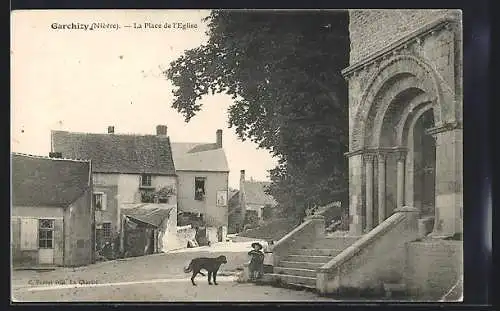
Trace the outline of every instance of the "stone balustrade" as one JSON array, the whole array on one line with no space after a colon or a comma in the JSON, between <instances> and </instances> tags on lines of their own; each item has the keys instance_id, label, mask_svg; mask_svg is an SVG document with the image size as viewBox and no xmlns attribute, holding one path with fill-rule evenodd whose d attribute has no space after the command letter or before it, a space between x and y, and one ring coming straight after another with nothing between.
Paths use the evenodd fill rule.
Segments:
<instances>
[{"instance_id":1,"label":"stone balustrade","mask_svg":"<svg viewBox=\"0 0 500 311\"><path fill-rule=\"evenodd\" d=\"M282 238L272 247L273 261L273 265L276 266L282 259L288 255L290 250L310 246L316 240L325 236L325 221L323 216L319 215L312 215L305 220L305 221Z\"/></svg>"},{"instance_id":2,"label":"stone balustrade","mask_svg":"<svg viewBox=\"0 0 500 311\"><path fill-rule=\"evenodd\" d=\"M395 210L394 214L358 240L329 262L318 269L316 289L321 293L332 293L344 288L364 289L382 286L384 282L394 283L404 279L406 243L413 241L418 238L418 229L417 220L419 212L417 208L403 207Z\"/></svg>"}]
</instances>

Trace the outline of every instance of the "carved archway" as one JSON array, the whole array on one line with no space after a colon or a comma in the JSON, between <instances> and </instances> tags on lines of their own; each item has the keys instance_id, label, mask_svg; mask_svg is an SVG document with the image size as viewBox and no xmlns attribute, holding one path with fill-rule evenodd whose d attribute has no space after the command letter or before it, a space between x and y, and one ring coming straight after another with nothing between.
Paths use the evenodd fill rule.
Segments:
<instances>
[{"instance_id":1,"label":"carved archway","mask_svg":"<svg viewBox=\"0 0 500 311\"><path fill-rule=\"evenodd\" d=\"M450 99L450 92L449 88L444 81L434 69L424 60L418 57L404 54L392 57L388 60L374 73L369 81L361 98L356 112L354 118L350 145L352 150L358 150L373 145L373 141L366 141L374 137L379 137L380 133L375 129L379 129L384 119L387 115L387 111L396 98L409 89L418 89L431 98L434 106L435 120L436 124L440 124L443 118L442 113L442 107L445 101Z\"/></svg>"}]
</instances>

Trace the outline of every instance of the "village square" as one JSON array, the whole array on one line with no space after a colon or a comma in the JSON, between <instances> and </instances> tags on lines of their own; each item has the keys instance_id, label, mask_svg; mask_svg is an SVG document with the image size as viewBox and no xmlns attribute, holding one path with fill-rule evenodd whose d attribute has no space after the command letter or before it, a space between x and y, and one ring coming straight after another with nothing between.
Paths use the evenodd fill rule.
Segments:
<instances>
[{"instance_id":1,"label":"village square","mask_svg":"<svg viewBox=\"0 0 500 311\"><path fill-rule=\"evenodd\" d=\"M11 298L13 302L52 301L148 301L163 302L186 301L339 301L362 300L458 301L463 300L462 24L459 10L346 10L333 13L256 13L285 19L303 18L288 32L273 33L273 18L247 17L254 13L208 11L203 17L210 16L209 37L178 48L155 82L148 82L153 73L141 71L143 78L121 88L115 97L128 105L107 107L106 95L119 86L119 80L94 86L99 95L71 93L75 101L88 95L103 99L87 109L85 117L54 100L54 115L72 115L75 121L40 125L20 116L30 115L19 90L13 98L13 135L12 156L11 259ZM75 80L112 73L117 77L127 76L123 64L129 56L126 52L113 54L113 59L96 60L83 52L75 57ZM160 93L170 81L174 85L173 98L158 104L178 110L166 117L145 102L137 109L142 93L129 100L136 84ZM217 284L209 285L206 276L196 276L197 287L191 283L188 265L193 258L226 256L217 274ZM225 114L215 111L195 129L187 122L217 106L217 102L197 106L200 98L223 92L233 96ZM262 271L254 281L250 253L257 242L263 255ZM265 27L244 38L236 28L261 22ZM201 18L175 40L179 41L201 31ZM31 123L30 131L43 133L24 142L21 133ZM95 60L98 72L85 71L85 59ZM141 131L130 132L131 123L141 124ZM19 44L13 46L14 56L24 53ZM58 91L54 85L51 92L38 96L43 99ZM265 153L266 165L257 152ZM94 115L100 122L90 126ZM50 112L36 118L51 118ZM83 31L79 40L88 40ZM150 58L157 57L152 47Z\"/></svg>"}]
</instances>

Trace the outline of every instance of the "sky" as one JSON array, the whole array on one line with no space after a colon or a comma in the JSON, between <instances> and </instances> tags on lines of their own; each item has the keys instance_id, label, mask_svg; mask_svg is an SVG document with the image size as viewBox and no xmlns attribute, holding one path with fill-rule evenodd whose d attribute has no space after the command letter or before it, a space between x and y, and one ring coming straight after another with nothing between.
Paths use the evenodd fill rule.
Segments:
<instances>
[{"instance_id":1,"label":"sky","mask_svg":"<svg viewBox=\"0 0 500 311\"><path fill-rule=\"evenodd\" d=\"M16 11L11 16L11 151L16 152L47 156L50 151L50 130L57 130L96 133L107 133L107 126L114 125L116 134L125 133L154 134L158 124L168 125L168 134L172 142L215 142L217 129L223 129L223 144L230 168L229 187L239 189L239 171L245 169L247 178L259 180L268 180L268 170L276 166L276 161L267 151L258 149L256 144L248 141L242 142L238 139L234 129L229 129L227 109L232 103L231 97L224 95L205 96L201 101L203 108L189 123L185 123L183 116L170 106L173 101L172 84L160 73L186 50L198 46L207 40L206 27L202 20L210 12L198 10L141 11L137 10L79 11ZM82 29L83 24L104 23L120 27L115 29ZM144 28L145 23L160 24L163 28ZM60 29L61 25L68 24L80 29ZM180 28L174 23L183 23L189 27ZM134 24L144 26L139 29Z\"/></svg>"}]
</instances>

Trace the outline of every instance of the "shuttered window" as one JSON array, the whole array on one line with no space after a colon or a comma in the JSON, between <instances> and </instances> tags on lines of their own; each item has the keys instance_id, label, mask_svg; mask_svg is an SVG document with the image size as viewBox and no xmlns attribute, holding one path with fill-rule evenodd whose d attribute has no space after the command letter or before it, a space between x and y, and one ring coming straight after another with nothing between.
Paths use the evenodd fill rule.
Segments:
<instances>
[{"instance_id":1,"label":"shuttered window","mask_svg":"<svg viewBox=\"0 0 500 311\"><path fill-rule=\"evenodd\" d=\"M38 250L38 218L21 218L21 237L20 241L21 246L21 250Z\"/></svg>"}]
</instances>

